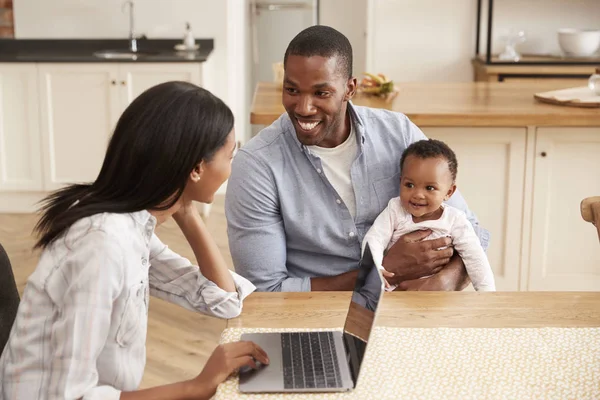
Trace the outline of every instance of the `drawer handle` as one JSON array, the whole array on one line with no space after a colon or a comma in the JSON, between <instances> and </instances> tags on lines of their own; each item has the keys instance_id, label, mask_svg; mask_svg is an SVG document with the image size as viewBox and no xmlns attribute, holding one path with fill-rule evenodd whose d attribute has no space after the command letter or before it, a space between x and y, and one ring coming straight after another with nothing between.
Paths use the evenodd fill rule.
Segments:
<instances>
[{"instance_id":1,"label":"drawer handle","mask_svg":"<svg viewBox=\"0 0 600 400\"><path fill-rule=\"evenodd\" d=\"M121 81L121 85L124 86L126 86L126 81Z\"/></svg>"},{"instance_id":2,"label":"drawer handle","mask_svg":"<svg viewBox=\"0 0 600 400\"><path fill-rule=\"evenodd\" d=\"M116 83L116 80L112 80L111 83L112 85L116 85L117 81Z\"/></svg>"},{"instance_id":3,"label":"drawer handle","mask_svg":"<svg viewBox=\"0 0 600 400\"><path fill-rule=\"evenodd\" d=\"M545 152L541 152L540 156L541 154L541 157L546 157L547 155L547 153Z\"/></svg>"}]
</instances>

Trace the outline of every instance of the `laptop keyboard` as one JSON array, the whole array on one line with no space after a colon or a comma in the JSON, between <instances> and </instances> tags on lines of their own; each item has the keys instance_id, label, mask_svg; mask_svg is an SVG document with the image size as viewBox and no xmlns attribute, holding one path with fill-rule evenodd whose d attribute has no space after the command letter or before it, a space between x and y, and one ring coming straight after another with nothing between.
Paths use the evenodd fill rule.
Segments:
<instances>
[{"instance_id":1,"label":"laptop keyboard","mask_svg":"<svg viewBox=\"0 0 600 400\"><path fill-rule=\"evenodd\" d=\"M334 344L334 337L332 332L301 332L297 333L281 333L284 374L284 389L321 388L338 388L342 387L339 367Z\"/></svg>"}]
</instances>

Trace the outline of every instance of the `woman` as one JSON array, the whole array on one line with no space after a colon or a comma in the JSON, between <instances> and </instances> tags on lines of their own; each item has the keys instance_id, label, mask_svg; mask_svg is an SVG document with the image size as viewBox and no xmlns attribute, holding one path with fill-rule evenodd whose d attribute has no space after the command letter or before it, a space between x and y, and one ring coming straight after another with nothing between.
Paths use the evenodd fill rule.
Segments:
<instances>
[{"instance_id":1,"label":"woman","mask_svg":"<svg viewBox=\"0 0 600 400\"><path fill-rule=\"evenodd\" d=\"M168 82L149 89L132 102L120 118L110 141L99 176L92 184L71 185L52 194L43 201L41 218L36 228L40 238L35 246L43 249L37 268L28 280L10 338L0 360L0 399L203 399L211 397L219 383L240 366L256 367L255 360L268 364L266 353L253 343L243 342L219 346L211 356L202 372L192 380L136 392L144 371L147 322L148 293L190 309L224 318L239 316L243 299L255 289L250 282L229 270L192 202L211 202L217 189L228 178L235 147L232 112L224 103L206 90L185 82ZM174 218L194 251L199 268L166 247L154 233L155 226L170 218Z\"/></svg>"}]
</instances>

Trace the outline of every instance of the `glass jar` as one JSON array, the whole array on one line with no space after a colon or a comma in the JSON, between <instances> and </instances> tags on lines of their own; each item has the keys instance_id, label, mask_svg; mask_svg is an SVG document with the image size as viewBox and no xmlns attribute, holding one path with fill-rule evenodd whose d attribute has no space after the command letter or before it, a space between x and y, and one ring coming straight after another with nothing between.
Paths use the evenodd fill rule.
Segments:
<instances>
[{"instance_id":1,"label":"glass jar","mask_svg":"<svg viewBox=\"0 0 600 400\"><path fill-rule=\"evenodd\" d=\"M595 73L591 75L588 82L588 86L596 95L600 96L600 68L596 68Z\"/></svg>"}]
</instances>

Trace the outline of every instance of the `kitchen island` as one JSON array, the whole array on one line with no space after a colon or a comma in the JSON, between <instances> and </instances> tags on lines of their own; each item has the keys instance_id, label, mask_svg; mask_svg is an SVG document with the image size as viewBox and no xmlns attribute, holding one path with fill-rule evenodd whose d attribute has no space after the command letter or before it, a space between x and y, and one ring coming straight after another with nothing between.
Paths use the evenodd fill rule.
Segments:
<instances>
[{"instance_id":1,"label":"kitchen island","mask_svg":"<svg viewBox=\"0 0 600 400\"><path fill-rule=\"evenodd\" d=\"M447 142L457 153L459 164L457 184L483 226L491 232L491 243L488 254L496 279L498 290L583 290L600 291L600 248L594 227L583 221L579 213L580 201L586 197L600 195L600 109L565 107L540 103L533 98L534 93L564 88L548 82L523 84L507 82L503 83L471 83L399 83L399 94L392 101L359 95L353 100L354 104L403 112L429 136ZM270 124L284 112L281 102L281 90L274 83L258 83L251 110L251 123L264 125Z\"/></svg>"}]
</instances>

